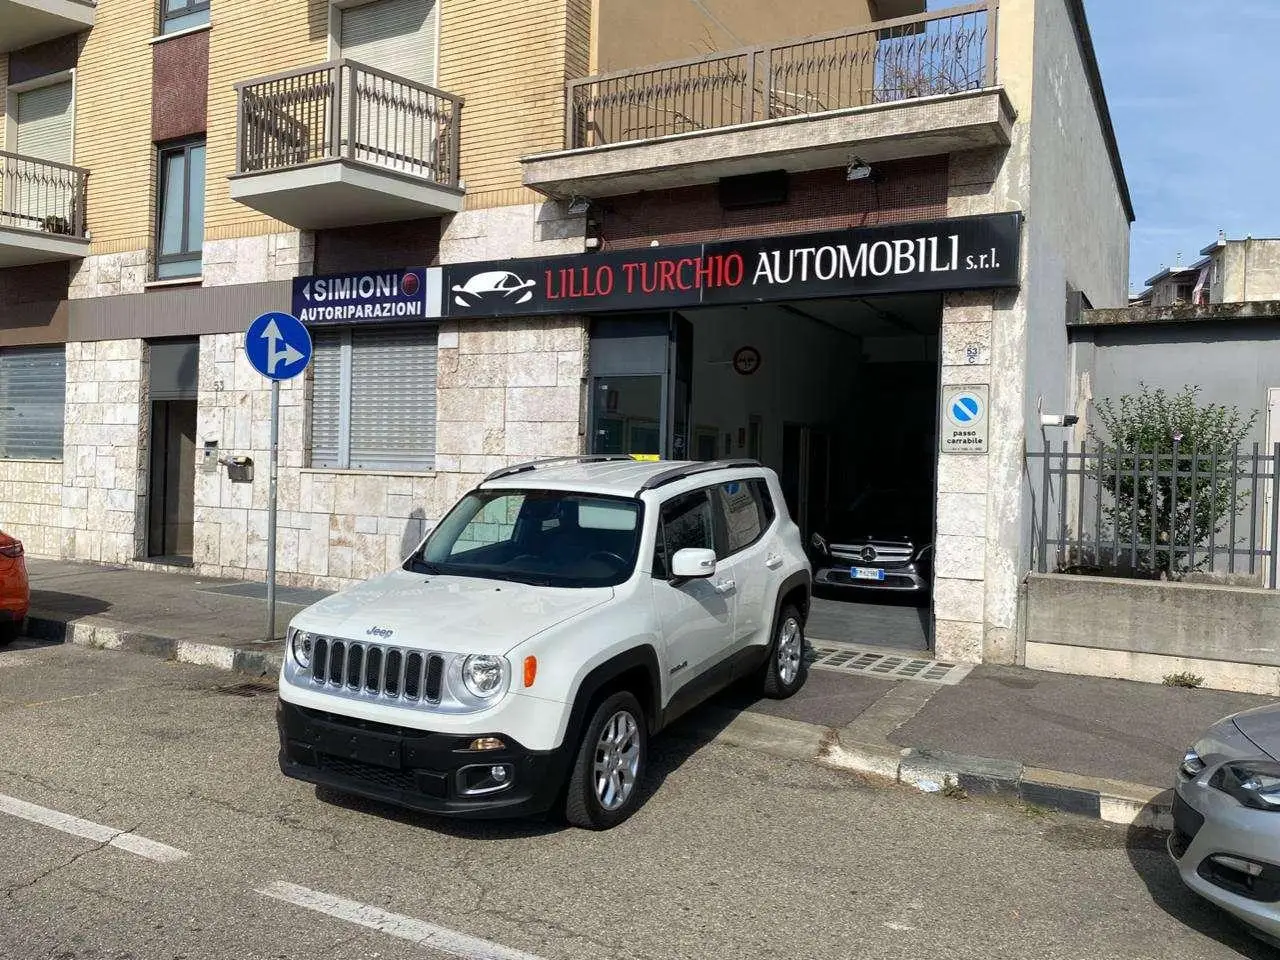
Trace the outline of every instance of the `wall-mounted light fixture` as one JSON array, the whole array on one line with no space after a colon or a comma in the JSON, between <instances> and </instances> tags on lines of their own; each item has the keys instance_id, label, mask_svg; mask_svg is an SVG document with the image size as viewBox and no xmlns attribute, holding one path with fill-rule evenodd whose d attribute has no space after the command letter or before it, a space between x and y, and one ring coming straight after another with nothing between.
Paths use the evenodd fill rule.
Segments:
<instances>
[{"instance_id":1,"label":"wall-mounted light fixture","mask_svg":"<svg viewBox=\"0 0 1280 960\"><path fill-rule=\"evenodd\" d=\"M582 197L575 196L570 199L567 211L568 216L584 216L591 211L592 203L591 199Z\"/></svg>"},{"instance_id":2,"label":"wall-mounted light fixture","mask_svg":"<svg viewBox=\"0 0 1280 960\"><path fill-rule=\"evenodd\" d=\"M850 159L847 169L846 178L850 181L855 181L864 180L870 178L872 173L872 167L867 163L858 157L855 156Z\"/></svg>"}]
</instances>

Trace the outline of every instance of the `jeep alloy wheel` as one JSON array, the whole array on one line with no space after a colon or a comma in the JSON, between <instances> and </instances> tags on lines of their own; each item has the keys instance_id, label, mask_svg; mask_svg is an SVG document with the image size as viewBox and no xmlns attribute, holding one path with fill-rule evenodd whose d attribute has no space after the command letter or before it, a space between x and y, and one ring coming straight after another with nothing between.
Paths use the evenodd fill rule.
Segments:
<instances>
[{"instance_id":1,"label":"jeep alloy wheel","mask_svg":"<svg viewBox=\"0 0 1280 960\"><path fill-rule=\"evenodd\" d=\"M633 813L639 801L639 785L644 776L647 760L647 721L638 699L627 690L610 695L598 705L585 728L566 791L565 818L574 826L599 830L617 826Z\"/></svg>"}]
</instances>

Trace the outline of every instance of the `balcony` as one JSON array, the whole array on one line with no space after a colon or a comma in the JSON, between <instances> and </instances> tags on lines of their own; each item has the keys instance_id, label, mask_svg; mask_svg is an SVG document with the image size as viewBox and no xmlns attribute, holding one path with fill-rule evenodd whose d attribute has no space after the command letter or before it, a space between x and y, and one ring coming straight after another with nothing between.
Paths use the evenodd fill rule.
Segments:
<instances>
[{"instance_id":1,"label":"balcony","mask_svg":"<svg viewBox=\"0 0 1280 960\"><path fill-rule=\"evenodd\" d=\"M90 29L95 25L96 0L0 0L0 53L21 49L34 44Z\"/></svg>"},{"instance_id":2,"label":"balcony","mask_svg":"<svg viewBox=\"0 0 1280 960\"><path fill-rule=\"evenodd\" d=\"M89 241L86 236L84 213L88 170L0 151L0 268L83 258L88 253Z\"/></svg>"},{"instance_id":3,"label":"balcony","mask_svg":"<svg viewBox=\"0 0 1280 960\"><path fill-rule=\"evenodd\" d=\"M553 197L599 197L713 182L722 177L781 169L796 172L845 166L853 154L870 163L1009 144L1014 114L1007 97L996 84L995 29L999 0L987 1L874 23L838 34L743 49L638 70L593 77L567 84L566 151L524 159L524 184Z\"/></svg>"},{"instance_id":4,"label":"balcony","mask_svg":"<svg viewBox=\"0 0 1280 960\"><path fill-rule=\"evenodd\" d=\"M362 225L438 216L462 210L464 194L458 173L461 98L351 61L344 60L238 84L237 165L229 187L232 199L297 228L312 229Z\"/></svg>"}]
</instances>

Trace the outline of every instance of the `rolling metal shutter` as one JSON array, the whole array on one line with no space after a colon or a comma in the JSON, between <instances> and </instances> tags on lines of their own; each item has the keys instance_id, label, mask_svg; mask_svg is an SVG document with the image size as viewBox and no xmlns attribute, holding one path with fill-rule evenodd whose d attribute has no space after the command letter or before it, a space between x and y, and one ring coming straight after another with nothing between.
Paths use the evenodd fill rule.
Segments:
<instances>
[{"instance_id":1,"label":"rolling metal shutter","mask_svg":"<svg viewBox=\"0 0 1280 960\"><path fill-rule=\"evenodd\" d=\"M72 118L72 85L69 81L19 93L16 98L16 153L23 155L70 165L72 159L73 129Z\"/></svg>"},{"instance_id":2,"label":"rolling metal shutter","mask_svg":"<svg viewBox=\"0 0 1280 960\"><path fill-rule=\"evenodd\" d=\"M63 443L66 379L65 346L0 350L0 457L11 459L62 459Z\"/></svg>"},{"instance_id":3,"label":"rolling metal shutter","mask_svg":"<svg viewBox=\"0 0 1280 960\"><path fill-rule=\"evenodd\" d=\"M434 468L435 458L437 406L437 328L429 327L382 328L377 326L335 331L323 330L314 332L313 383L311 414L312 467L422 471Z\"/></svg>"},{"instance_id":4,"label":"rolling metal shutter","mask_svg":"<svg viewBox=\"0 0 1280 960\"><path fill-rule=\"evenodd\" d=\"M352 336L350 467L354 469L378 468L429 471L435 464L437 402L437 330L433 327L381 329L375 328L354 329Z\"/></svg>"},{"instance_id":5,"label":"rolling metal shutter","mask_svg":"<svg viewBox=\"0 0 1280 960\"><path fill-rule=\"evenodd\" d=\"M342 364L344 331L338 330L313 331L313 396L311 408L311 463L313 467L339 468L344 466L341 459L340 424L342 384L341 370Z\"/></svg>"},{"instance_id":6,"label":"rolling metal shutter","mask_svg":"<svg viewBox=\"0 0 1280 960\"><path fill-rule=\"evenodd\" d=\"M434 85L436 77L437 20L435 0L377 0L369 4L342 9L340 39L341 55L374 68L425 84Z\"/></svg>"}]
</instances>

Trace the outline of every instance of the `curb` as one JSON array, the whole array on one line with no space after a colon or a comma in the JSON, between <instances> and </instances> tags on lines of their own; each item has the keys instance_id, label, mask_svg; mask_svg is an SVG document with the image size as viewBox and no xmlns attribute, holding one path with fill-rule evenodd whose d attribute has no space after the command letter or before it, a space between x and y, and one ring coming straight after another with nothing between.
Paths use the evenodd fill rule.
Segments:
<instances>
[{"instance_id":1,"label":"curb","mask_svg":"<svg viewBox=\"0 0 1280 960\"><path fill-rule=\"evenodd\" d=\"M278 674L284 657L276 650L246 650L214 643L180 640L175 638L142 633L101 619L89 618L77 621L65 621L32 615L26 621L25 635L31 638L92 648L137 653L188 664L210 667L257 677Z\"/></svg>"},{"instance_id":2,"label":"curb","mask_svg":"<svg viewBox=\"0 0 1280 960\"><path fill-rule=\"evenodd\" d=\"M1172 790L1114 780L1083 776L1024 765L1020 762L959 755L941 751L916 748L898 748L890 744L846 743L833 736L814 760L823 766L885 778L933 794L957 787L968 795L1017 800L1031 805L1126 826L1172 831Z\"/></svg>"},{"instance_id":3,"label":"curb","mask_svg":"<svg viewBox=\"0 0 1280 960\"><path fill-rule=\"evenodd\" d=\"M888 743L842 739L835 728L747 712L704 711L708 720L720 719L712 739L731 745L899 783L927 793L940 793L955 787L970 796L1000 798L1125 826L1172 831L1172 790L1025 766L1021 762L968 756L920 748L901 748ZM33 615L28 617L25 632L28 637L86 647L144 654L183 663L214 668L258 678L279 674L284 654L275 650L246 650L224 645L145 634L96 617L70 622Z\"/></svg>"}]
</instances>

